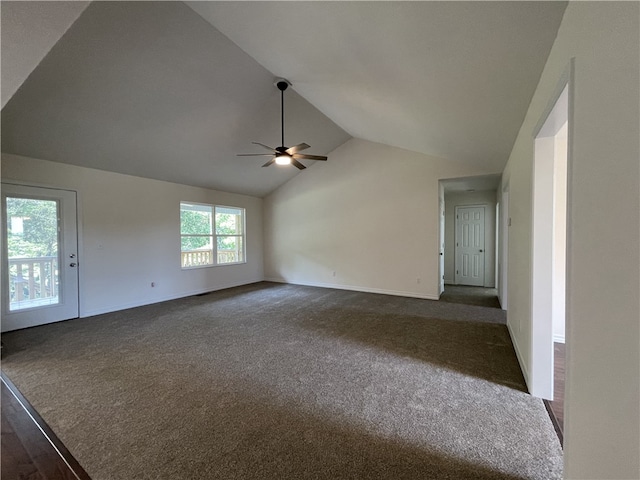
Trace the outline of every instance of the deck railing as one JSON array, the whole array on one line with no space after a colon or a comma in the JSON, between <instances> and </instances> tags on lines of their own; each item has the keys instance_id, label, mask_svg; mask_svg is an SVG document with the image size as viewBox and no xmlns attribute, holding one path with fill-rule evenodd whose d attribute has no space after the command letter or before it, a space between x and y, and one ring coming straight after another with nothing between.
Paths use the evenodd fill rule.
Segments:
<instances>
[{"instance_id":1,"label":"deck railing","mask_svg":"<svg viewBox=\"0 0 640 480\"><path fill-rule=\"evenodd\" d=\"M9 258L9 268L10 310L14 310L36 306L57 303L59 294L57 256L44 256L31 258ZM181 255L182 267L212 265L213 250L194 250L192 251L183 251ZM238 252L234 250L217 250L217 264L238 263Z\"/></svg>"},{"instance_id":2,"label":"deck railing","mask_svg":"<svg viewBox=\"0 0 640 480\"><path fill-rule=\"evenodd\" d=\"M182 267L189 267L211 265L213 264L213 250L193 250L189 251L181 251L181 263ZM239 261L238 256L238 252L234 250L217 250L217 264L235 263Z\"/></svg>"},{"instance_id":3,"label":"deck railing","mask_svg":"<svg viewBox=\"0 0 640 480\"><path fill-rule=\"evenodd\" d=\"M57 303L58 291L58 281L57 256L43 256L32 258L11 258L8 262L9 272L10 304L10 310L22 308L40 303L46 304Z\"/></svg>"}]
</instances>

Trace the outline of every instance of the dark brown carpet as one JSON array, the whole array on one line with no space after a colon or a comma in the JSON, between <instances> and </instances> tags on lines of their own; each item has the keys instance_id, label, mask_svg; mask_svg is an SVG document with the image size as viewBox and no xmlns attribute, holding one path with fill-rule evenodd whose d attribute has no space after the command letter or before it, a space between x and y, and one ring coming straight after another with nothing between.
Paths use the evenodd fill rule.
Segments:
<instances>
[{"instance_id":1,"label":"dark brown carpet","mask_svg":"<svg viewBox=\"0 0 640 480\"><path fill-rule=\"evenodd\" d=\"M451 303L471 305L481 306L491 308L501 308L496 289L491 288L456 285L445 285L445 289L443 293L440 297L440 301Z\"/></svg>"},{"instance_id":2,"label":"dark brown carpet","mask_svg":"<svg viewBox=\"0 0 640 480\"><path fill-rule=\"evenodd\" d=\"M138 479L559 479L563 473L561 448L541 400L528 396L500 310L389 296L266 282L95 317L33 328L3 335L6 351L2 367L94 480Z\"/></svg>"}]
</instances>

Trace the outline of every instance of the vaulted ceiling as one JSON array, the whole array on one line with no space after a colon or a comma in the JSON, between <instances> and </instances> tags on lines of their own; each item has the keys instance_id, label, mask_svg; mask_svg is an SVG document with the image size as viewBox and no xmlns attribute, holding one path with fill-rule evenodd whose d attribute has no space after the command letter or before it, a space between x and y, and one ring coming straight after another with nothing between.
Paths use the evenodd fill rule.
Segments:
<instances>
[{"instance_id":1,"label":"vaulted ceiling","mask_svg":"<svg viewBox=\"0 0 640 480\"><path fill-rule=\"evenodd\" d=\"M260 168L265 157L236 157L237 153L263 153L250 142L280 145L280 93L273 84L277 77L287 78L294 86L285 93L286 144L309 143L308 153L326 155L352 136L500 171L505 164L552 45L567 3L563 2L129 2L2 2L2 152L262 197L301 172L291 167Z\"/></svg>"}]
</instances>

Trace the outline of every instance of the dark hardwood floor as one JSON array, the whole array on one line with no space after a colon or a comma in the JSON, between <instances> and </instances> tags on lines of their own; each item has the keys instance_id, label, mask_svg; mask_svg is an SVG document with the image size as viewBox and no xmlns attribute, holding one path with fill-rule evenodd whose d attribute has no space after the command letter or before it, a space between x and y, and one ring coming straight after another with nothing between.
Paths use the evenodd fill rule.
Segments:
<instances>
[{"instance_id":1,"label":"dark hardwood floor","mask_svg":"<svg viewBox=\"0 0 640 480\"><path fill-rule=\"evenodd\" d=\"M545 401L545 404L560 440L561 444L563 443L564 421L564 401L565 379L565 363L566 355L565 344L554 342L554 401Z\"/></svg>"},{"instance_id":2,"label":"dark hardwood floor","mask_svg":"<svg viewBox=\"0 0 640 480\"><path fill-rule=\"evenodd\" d=\"M39 479L54 480L90 480L89 476L68 451L48 426L7 377L2 372L1 393L1 460L0 479L5 480Z\"/></svg>"}]
</instances>

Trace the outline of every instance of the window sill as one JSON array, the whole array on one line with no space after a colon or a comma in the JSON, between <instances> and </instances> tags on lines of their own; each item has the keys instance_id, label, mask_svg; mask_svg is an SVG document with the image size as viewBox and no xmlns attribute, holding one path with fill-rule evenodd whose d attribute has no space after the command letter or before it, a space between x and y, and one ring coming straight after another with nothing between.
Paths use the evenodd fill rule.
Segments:
<instances>
[{"instance_id":1,"label":"window sill","mask_svg":"<svg viewBox=\"0 0 640 480\"><path fill-rule=\"evenodd\" d=\"M241 262L237 262L229 263L217 264L203 265L193 266L181 267L181 270L190 270L207 268L218 267L230 266L237 265L242 265L248 263L245 261Z\"/></svg>"}]
</instances>

